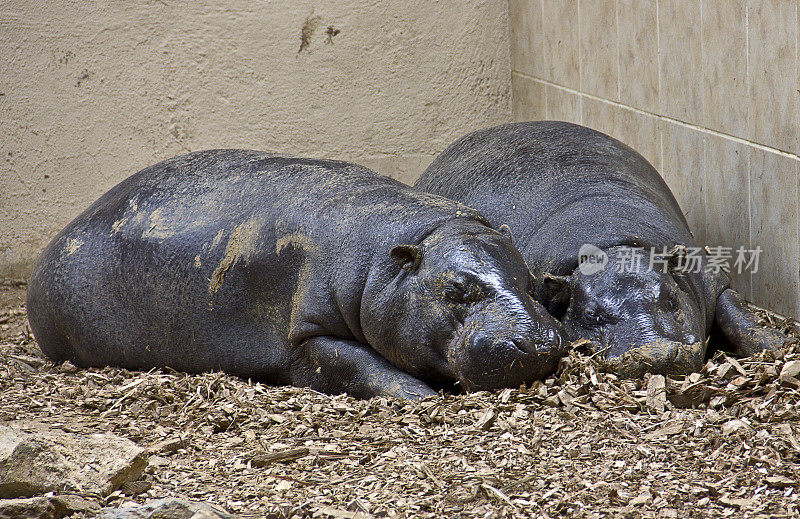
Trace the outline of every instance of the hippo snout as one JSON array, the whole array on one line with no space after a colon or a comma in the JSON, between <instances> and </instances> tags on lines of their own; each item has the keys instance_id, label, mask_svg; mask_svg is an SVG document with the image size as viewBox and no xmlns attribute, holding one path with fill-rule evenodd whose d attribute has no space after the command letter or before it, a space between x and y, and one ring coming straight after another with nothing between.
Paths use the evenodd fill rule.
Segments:
<instances>
[{"instance_id":1,"label":"hippo snout","mask_svg":"<svg viewBox=\"0 0 800 519\"><path fill-rule=\"evenodd\" d=\"M690 343L666 340L661 339L635 346L621 354L608 357L603 361L608 369L627 378L639 378L646 373L669 375L683 375L701 370L704 362L705 343L701 341Z\"/></svg>"},{"instance_id":2,"label":"hippo snout","mask_svg":"<svg viewBox=\"0 0 800 519\"><path fill-rule=\"evenodd\" d=\"M472 390L493 389L504 387L512 387L542 379L552 373L564 351L566 337L560 329L555 328L541 331L530 335L513 334L509 335L500 335L479 331L466 338L456 355L455 364L458 368L459 378L465 387Z\"/></svg>"}]
</instances>

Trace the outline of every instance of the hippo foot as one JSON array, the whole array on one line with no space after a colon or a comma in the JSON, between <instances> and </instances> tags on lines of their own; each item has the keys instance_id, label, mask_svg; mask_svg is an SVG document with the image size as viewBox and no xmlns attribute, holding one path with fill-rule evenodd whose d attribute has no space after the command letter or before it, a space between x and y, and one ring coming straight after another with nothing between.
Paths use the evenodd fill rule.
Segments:
<instances>
[{"instance_id":1,"label":"hippo foot","mask_svg":"<svg viewBox=\"0 0 800 519\"><path fill-rule=\"evenodd\" d=\"M291 385L310 388L327 394L337 394L346 393L356 398L369 398L377 396L386 396L404 399L415 400L437 395L427 384L392 365L369 346L358 342L322 336L318 336L307 340L304 344L305 353L298 362L292 375Z\"/></svg>"},{"instance_id":2,"label":"hippo foot","mask_svg":"<svg viewBox=\"0 0 800 519\"><path fill-rule=\"evenodd\" d=\"M717 298L715 321L725 336L734 348L733 353L742 356L749 356L765 349L775 351L779 350L791 339L777 330L759 324L759 317L749 309L740 295L734 289L727 289Z\"/></svg>"}]
</instances>

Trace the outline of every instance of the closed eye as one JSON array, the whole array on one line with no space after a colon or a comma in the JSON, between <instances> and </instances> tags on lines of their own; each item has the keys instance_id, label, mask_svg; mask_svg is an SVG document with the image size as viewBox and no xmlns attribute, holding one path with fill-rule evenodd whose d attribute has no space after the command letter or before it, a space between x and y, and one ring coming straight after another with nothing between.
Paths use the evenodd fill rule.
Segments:
<instances>
[{"instance_id":1,"label":"closed eye","mask_svg":"<svg viewBox=\"0 0 800 519\"><path fill-rule=\"evenodd\" d=\"M471 298L471 292L467 286L458 282L451 282L445 289L445 296L449 301L460 304L470 302Z\"/></svg>"},{"instance_id":2,"label":"closed eye","mask_svg":"<svg viewBox=\"0 0 800 519\"><path fill-rule=\"evenodd\" d=\"M601 306L593 305L593 306L586 308L582 314L580 320L585 324L591 326L597 326L608 323L613 320L612 316L607 313Z\"/></svg>"},{"instance_id":3,"label":"closed eye","mask_svg":"<svg viewBox=\"0 0 800 519\"><path fill-rule=\"evenodd\" d=\"M665 301L670 311L674 311L678 309L680 305L679 302L679 294L677 288L669 285L665 285L661 291L661 295Z\"/></svg>"}]
</instances>

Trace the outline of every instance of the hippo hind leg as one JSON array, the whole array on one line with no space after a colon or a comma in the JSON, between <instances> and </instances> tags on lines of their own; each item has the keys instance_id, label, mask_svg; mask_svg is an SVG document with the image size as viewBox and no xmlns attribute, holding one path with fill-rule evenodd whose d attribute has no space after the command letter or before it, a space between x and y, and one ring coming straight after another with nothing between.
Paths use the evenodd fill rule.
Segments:
<instances>
[{"instance_id":1,"label":"hippo hind leg","mask_svg":"<svg viewBox=\"0 0 800 519\"><path fill-rule=\"evenodd\" d=\"M759 324L759 319L746 305L743 299L735 290L728 288L717 299L715 321L720 330L733 347L733 353L742 356L748 356L766 349L775 350L781 347L790 339L778 331Z\"/></svg>"},{"instance_id":2,"label":"hippo hind leg","mask_svg":"<svg viewBox=\"0 0 800 519\"><path fill-rule=\"evenodd\" d=\"M437 394L431 388L421 381L394 366L369 346L358 342L325 336L318 336L308 339L304 344L304 356L293 366L291 380L293 385L310 388L328 394L346 393L356 398L368 398L376 396L388 396L415 400Z\"/></svg>"},{"instance_id":3,"label":"hippo hind leg","mask_svg":"<svg viewBox=\"0 0 800 519\"><path fill-rule=\"evenodd\" d=\"M29 324L38 345L45 356L56 362L62 362L66 360L72 360L74 356L70 342L59 324L63 324L64 318L58 312L59 305L51 304L52 294L38 276L34 275L30 280L26 298L26 307Z\"/></svg>"}]
</instances>

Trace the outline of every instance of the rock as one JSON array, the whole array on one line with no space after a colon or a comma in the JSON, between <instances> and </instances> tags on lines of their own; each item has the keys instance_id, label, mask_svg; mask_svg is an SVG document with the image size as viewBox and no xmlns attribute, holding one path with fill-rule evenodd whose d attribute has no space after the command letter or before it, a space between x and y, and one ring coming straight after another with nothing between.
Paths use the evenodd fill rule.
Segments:
<instances>
[{"instance_id":1,"label":"rock","mask_svg":"<svg viewBox=\"0 0 800 519\"><path fill-rule=\"evenodd\" d=\"M76 513L85 513L89 516L94 516L99 512L100 508L99 502L78 495L70 494L63 494L50 498L51 502L55 505L56 509L57 515L61 517L69 516Z\"/></svg>"},{"instance_id":2,"label":"rock","mask_svg":"<svg viewBox=\"0 0 800 519\"><path fill-rule=\"evenodd\" d=\"M126 482L137 479L142 473L147 464L147 457L145 451L129 440L108 433L87 435L74 434L41 426L28 433L15 428L0 425L0 498L15 498L28 497L49 492L95 493L105 497Z\"/></svg>"},{"instance_id":3,"label":"rock","mask_svg":"<svg viewBox=\"0 0 800 519\"><path fill-rule=\"evenodd\" d=\"M18 499L0 499L0 519L58 519L63 516L58 513L55 506L48 497L37 497L36 498Z\"/></svg>"},{"instance_id":4,"label":"rock","mask_svg":"<svg viewBox=\"0 0 800 519\"><path fill-rule=\"evenodd\" d=\"M234 519L236 518L220 508L211 505L207 503L168 498L153 501L145 505L113 509L109 508L103 509L97 519L159 519L163 518L176 519Z\"/></svg>"}]
</instances>

